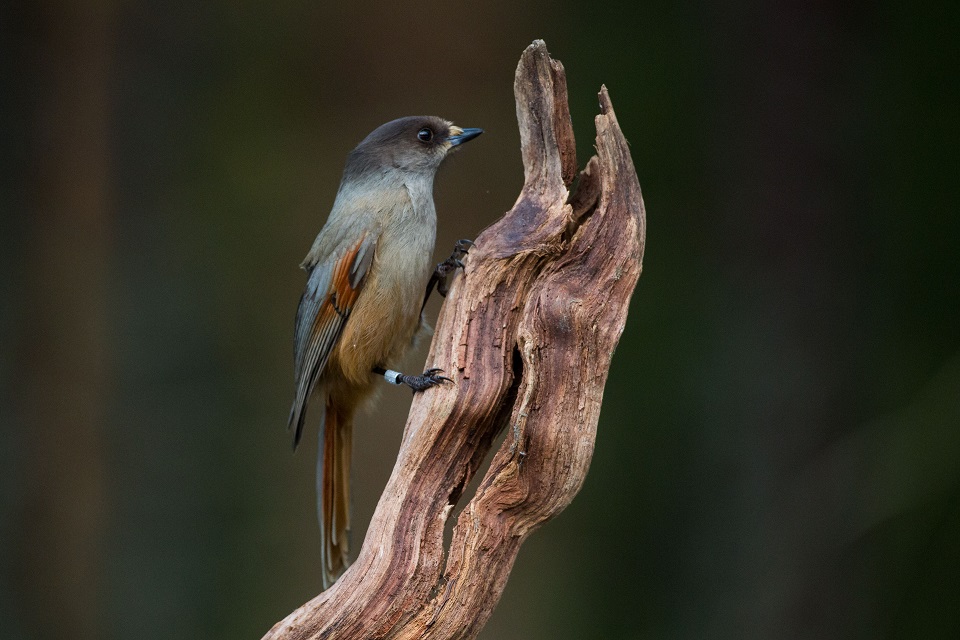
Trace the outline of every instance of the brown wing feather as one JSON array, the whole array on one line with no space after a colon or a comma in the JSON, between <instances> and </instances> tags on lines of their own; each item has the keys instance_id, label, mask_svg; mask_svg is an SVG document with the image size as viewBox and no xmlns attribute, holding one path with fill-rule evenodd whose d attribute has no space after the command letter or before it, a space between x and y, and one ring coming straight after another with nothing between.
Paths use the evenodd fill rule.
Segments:
<instances>
[{"instance_id":1,"label":"brown wing feather","mask_svg":"<svg viewBox=\"0 0 960 640\"><path fill-rule=\"evenodd\" d=\"M333 256L331 260L318 263L311 270L306 289L301 299L297 315L295 334L296 394L289 418L289 426L295 427L294 448L301 440L309 397L321 375L329 357L341 334L353 307L362 289L375 247L375 241L371 234L365 233L358 242Z\"/></svg>"},{"instance_id":2,"label":"brown wing feather","mask_svg":"<svg viewBox=\"0 0 960 640\"><path fill-rule=\"evenodd\" d=\"M295 350L297 390L290 416L290 426L295 425L294 448L302 437L307 404L340 337L362 289L375 252L375 235L367 232L355 243L312 267L306 288L299 305L295 333ZM323 401L324 412L318 446L317 473L318 517L321 535L322 580L324 588L329 587L348 566L349 496L349 480L352 432L352 408L333 406L328 395Z\"/></svg>"}]
</instances>

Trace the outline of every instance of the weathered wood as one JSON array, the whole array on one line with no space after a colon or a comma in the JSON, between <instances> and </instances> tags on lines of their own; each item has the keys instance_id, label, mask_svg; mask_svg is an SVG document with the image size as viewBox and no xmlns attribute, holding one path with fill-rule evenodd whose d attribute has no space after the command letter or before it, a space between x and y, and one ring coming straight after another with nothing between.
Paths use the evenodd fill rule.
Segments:
<instances>
[{"instance_id":1,"label":"weathered wood","mask_svg":"<svg viewBox=\"0 0 960 640\"><path fill-rule=\"evenodd\" d=\"M517 70L515 89L526 183L513 209L478 237L442 308L427 363L445 369L456 383L415 395L395 468L377 507L357 560L335 585L289 615L264 637L269 639L474 638L499 600L520 545L533 530L567 506L581 487L591 460L604 385L612 355L623 329L629 300L641 269L645 229L644 207L636 174L605 87L601 90L596 143L597 153L581 174L578 191L571 197L569 189L576 174L575 147L563 67L549 56L543 41L536 41L523 53ZM443 545L443 527L465 486L475 474L499 430L509 430L477 492L457 520L448 554Z\"/></svg>"}]
</instances>

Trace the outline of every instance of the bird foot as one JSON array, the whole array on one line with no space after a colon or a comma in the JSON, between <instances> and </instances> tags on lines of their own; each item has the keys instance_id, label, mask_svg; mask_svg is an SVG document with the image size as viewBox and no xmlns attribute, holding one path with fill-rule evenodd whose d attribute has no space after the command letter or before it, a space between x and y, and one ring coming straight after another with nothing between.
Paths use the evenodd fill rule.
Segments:
<instances>
[{"instance_id":1,"label":"bird foot","mask_svg":"<svg viewBox=\"0 0 960 640\"><path fill-rule=\"evenodd\" d=\"M464 265L461 260L468 252L471 247L474 246L474 242L467 239L462 239L457 242L451 255L444 261L437 264L432 278L436 283L438 293L445 298L448 291L447 276L458 268L462 269Z\"/></svg>"},{"instance_id":2,"label":"bird foot","mask_svg":"<svg viewBox=\"0 0 960 640\"><path fill-rule=\"evenodd\" d=\"M408 385L414 392L420 391L448 382L452 382L452 379L437 374L443 373L443 370L438 368L432 368L417 376L398 374L396 383Z\"/></svg>"}]
</instances>

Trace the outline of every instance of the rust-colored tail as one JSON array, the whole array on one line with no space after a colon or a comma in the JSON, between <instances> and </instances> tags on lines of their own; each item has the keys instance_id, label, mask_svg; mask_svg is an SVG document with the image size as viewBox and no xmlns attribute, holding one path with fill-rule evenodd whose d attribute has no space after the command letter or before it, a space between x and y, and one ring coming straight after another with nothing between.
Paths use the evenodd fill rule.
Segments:
<instances>
[{"instance_id":1,"label":"rust-colored tail","mask_svg":"<svg viewBox=\"0 0 960 640\"><path fill-rule=\"evenodd\" d=\"M332 585L349 565L348 552L348 536L350 528L350 474L352 439L352 411L340 409L327 397L325 414L321 429L317 462L317 486L318 514L321 536L322 580L324 590Z\"/></svg>"}]
</instances>

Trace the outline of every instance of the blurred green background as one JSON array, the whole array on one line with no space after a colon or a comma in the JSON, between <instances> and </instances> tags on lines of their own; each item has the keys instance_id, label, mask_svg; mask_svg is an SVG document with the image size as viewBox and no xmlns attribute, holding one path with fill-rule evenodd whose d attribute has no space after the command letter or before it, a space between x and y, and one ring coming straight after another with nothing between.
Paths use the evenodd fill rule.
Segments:
<instances>
[{"instance_id":1,"label":"blurred green background","mask_svg":"<svg viewBox=\"0 0 960 640\"><path fill-rule=\"evenodd\" d=\"M606 390L593 468L577 501L524 545L503 598L482 639L649 638L960 638L960 312L957 3L750 1L393 3L99 1L4 3L0 9L0 158L0 638L255 638L319 590L313 439L295 456L284 426L292 391L292 320L305 278L297 267L330 208L346 153L376 125L402 115L432 113L487 132L446 165L437 180L438 260L459 237L473 237L511 206L523 181L511 83L520 52L538 37L566 67L581 164L590 156L599 86L606 83L633 153L649 213L644 268ZM381 406L360 422L355 439L355 548L360 541L395 456L410 395L386 388Z\"/></svg>"}]
</instances>

